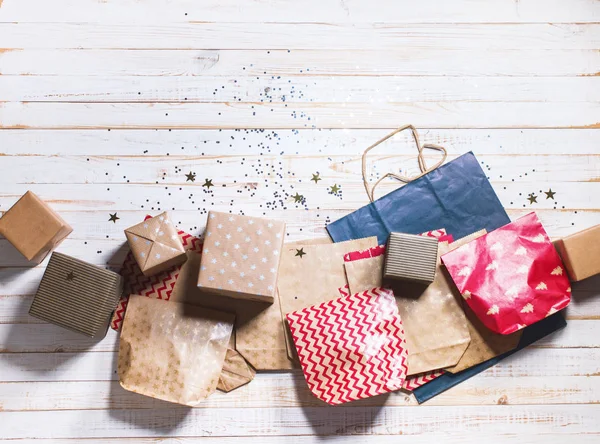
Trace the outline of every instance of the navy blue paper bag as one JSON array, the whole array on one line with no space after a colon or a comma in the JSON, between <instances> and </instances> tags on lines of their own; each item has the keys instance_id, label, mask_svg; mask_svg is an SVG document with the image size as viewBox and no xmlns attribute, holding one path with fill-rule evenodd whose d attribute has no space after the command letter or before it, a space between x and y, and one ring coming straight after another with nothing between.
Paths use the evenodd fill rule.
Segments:
<instances>
[{"instance_id":1,"label":"navy blue paper bag","mask_svg":"<svg viewBox=\"0 0 600 444\"><path fill-rule=\"evenodd\" d=\"M385 244L391 231L413 234L443 228L456 239L463 237L485 228L488 232L507 224L510 220L473 153L469 152L342 218L328 225L327 229L334 242L338 242L372 236L377 236L380 244Z\"/></svg>"}]
</instances>

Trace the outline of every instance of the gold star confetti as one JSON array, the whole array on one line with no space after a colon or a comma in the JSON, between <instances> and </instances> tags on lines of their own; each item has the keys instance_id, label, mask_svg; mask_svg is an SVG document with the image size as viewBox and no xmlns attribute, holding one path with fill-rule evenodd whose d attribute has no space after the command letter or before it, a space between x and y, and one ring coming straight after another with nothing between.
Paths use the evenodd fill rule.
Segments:
<instances>
[{"instance_id":1,"label":"gold star confetti","mask_svg":"<svg viewBox=\"0 0 600 444\"><path fill-rule=\"evenodd\" d=\"M312 174L312 179L310 180L315 182L316 185L319 182L317 181L323 180L319 177L319 173L318 172L314 174Z\"/></svg>"},{"instance_id":2,"label":"gold star confetti","mask_svg":"<svg viewBox=\"0 0 600 444\"><path fill-rule=\"evenodd\" d=\"M303 250L303 248L299 249L296 249L296 252L295 256L299 256L301 258L306 254Z\"/></svg>"},{"instance_id":3,"label":"gold star confetti","mask_svg":"<svg viewBox=\"0 0 600 444\"><path fill-rule=\"evenodd\" d=\"M330 187L331 193L336 194L340 191L340 187L336 184L333 185L335 186Z\"/></svg>"},{"instance_id":4,"label":"gold star confetti","mask_svg":"<svg viewBox=\"0 0 600 444\"><path fill-rule=\"evenodd\" d=\"M72 271L68 273L66 279L68 281L73 281L75 277L73 272Z\"/></svg>"},{"instance_id":5,"label":"gold star confetti","mask_svg":"<svg viewBox=\"0 0 600 444\"><path fill-rule=\"evenodd\" d=\"M186 182L189 181L190 181L194 182L195 180L196 174L192 172L191 172L187 174L186 175Z\"/></svg>"},{"instance_id":6,"label":"gold star confetti","mask_svg":"<svg viewBox=\"0 0 600 444\"><path fill-rule=\"evenodd\" d=\"M109 212L110 217L109 218L109 222L117 223L115 222L120 219L117 215L117 213L111 214Z\"/></svg>"},{"instance_id":7,"label":"gold star confetti","mask_svg":"<svg viewBox=\"0 0 600 444\"><path fill-rule=\"evenodd\" d=\"M214 186L212 182L212 179L205 179L205 183L202 186L207 188L210 189L210 187Z\"/></svg>"},{"instance_id":8,"label":"gold star confetti","mask_svg":"<svg viewBox=\"0 0 600 444\"><path fill-rule=\"evenodd\" d=\"M531 193L527 199L529 200L530 204L537 203L537 196L533 193Z\"/></svg>"},{"instance_id":9,"label":"gold star confetti","mask_svg":"<svg viewBox=\"0 0 600 444\"><path fill-rule=\"evenodd\" d=\"M297 203L302 203L303 199L304 201L304 196L299 194L296 192L297 193L293 196L292 196L296 204Z\"/></svg>"},{"instance_id":10,"label":"gold star confetti","mask_svg":"<svg viewBox=\"0 0 600 444\"><path fill-rule=\"evenodd\" d=\"M550 188L549 191L543 193L547 194L546 195L546 199L553 199L554 201L554 196L556 193L557 192L553 192Z\"/></svg>"}]
</instances>

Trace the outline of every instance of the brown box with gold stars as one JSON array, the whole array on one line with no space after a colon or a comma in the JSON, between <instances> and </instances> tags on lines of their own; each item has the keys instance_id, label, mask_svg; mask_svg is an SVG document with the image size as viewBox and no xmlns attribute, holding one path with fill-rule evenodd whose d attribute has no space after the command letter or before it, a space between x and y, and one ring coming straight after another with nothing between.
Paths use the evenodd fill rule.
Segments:
<instances>
[{"instance_id":1,"label":"brown box with gold stars","mask_svg":"<svg viewBox=\"0 0 600 444\"><path fill-rule=\"evenodd\" d=\"M554 244L560 255L567 270L569 276L572 281L579 281L600 273L600 224L558 240Z\"/></svg>"},{"instance_id":2,"label":"brown box with gold stars","mask_svg":"<svg viewBox=\"0 0 600 444\"><path fill-rule=\"evenodd\" d=\"M175 227L173 225L166 211L156 216L148 219L143 222L125 230L125 234L134 257L138 264L142 273L146 276L151 276L185 262L187 258L183 245Z\"/></svg>"},{"instance_id":3,"label":"brown box with gold stars","mask_svg":"<svg viewBox=\"0 0 600 444\"><path fill-rule=\"evenodd\" d=\"M109 321L121 295L123 287L122 277L116 273L85 262L58 252L53 252L28 314L45 321L80 333L93 338L100 338L105 336Z\"/></svg>"},{"instance_id":4,"label":"brown box with gold stars","mask_svg":"<svg viewBox=\"0 0 600 444\"><path fill-rule=\"evenodd\" d=\"M279 267L285 231L285 223L281 221L211 211L208 216L198 281L198 286L209 292L235 298L261 301L273 303L276 290Z\"/></svg>"},{"instance_id":5,"label":"brown box with gold stars","mask_svg":"<svg viewBox=\"0 0 600 444\"><path fill-rule=\"evenodd\" d=\"M0 232L26 259L35 263L40 263L46 256L53 249L67 236L72 232L72 228L55 212L33 192L27 191L0 219Z\"/></svg>"}]
</instances>

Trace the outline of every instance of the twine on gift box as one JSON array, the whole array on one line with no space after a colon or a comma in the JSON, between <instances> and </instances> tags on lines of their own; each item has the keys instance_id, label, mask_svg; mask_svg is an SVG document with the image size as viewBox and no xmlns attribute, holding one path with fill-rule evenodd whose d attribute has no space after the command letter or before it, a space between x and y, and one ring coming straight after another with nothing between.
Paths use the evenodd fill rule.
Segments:
<instances>
[{"instance_id":1,"label":"twine on gift box","mask_svg":"<svg viewBox=\"0 0 600 444\"><path fill-rule=\"evenodd\" d=\"M381 181L388 177L392 177L402 182L407 183L415 180L436 169L443 164L447 156L447 152L445 148L439 145L433 144L427 144L421 145L418 133L416 129L413 125L409 124L401 127L395 130L378 141L366 149L362 156L362 173L364 186L371 202L374 202L374 191ZM367 178L367 165L366 161L368 152L382 143L386 141L398 133L410 128L415 144L418 150L418 162L421 173L411 177L389 172L376 181L374 185L370 188ZM423 154L424 149L430 149L442 152L444 156L436 164L428 168L425 162Z\"/></svg>"}]
</instances>

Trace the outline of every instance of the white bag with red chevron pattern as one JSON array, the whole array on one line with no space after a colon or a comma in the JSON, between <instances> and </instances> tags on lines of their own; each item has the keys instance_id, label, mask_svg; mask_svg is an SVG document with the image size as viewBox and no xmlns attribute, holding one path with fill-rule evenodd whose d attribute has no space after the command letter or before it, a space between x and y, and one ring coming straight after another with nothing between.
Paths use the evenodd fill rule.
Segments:
<instances>
[{"instance_id":1,"label":"white bag with red chevron pattern","mask_svg":"<svg viewBox=\"0 0 600 444\"><path fill-rule=\"evenodd\" d=\"M406 378L408 353L401 320L398 311L393 292L387 289L377 288L371 290L336 299L286 314L303 371L309 387L314 395L329 404L334 405L381 394L401 389Z\"/></svg>"}]
</instances>

